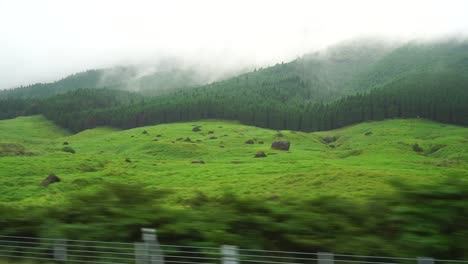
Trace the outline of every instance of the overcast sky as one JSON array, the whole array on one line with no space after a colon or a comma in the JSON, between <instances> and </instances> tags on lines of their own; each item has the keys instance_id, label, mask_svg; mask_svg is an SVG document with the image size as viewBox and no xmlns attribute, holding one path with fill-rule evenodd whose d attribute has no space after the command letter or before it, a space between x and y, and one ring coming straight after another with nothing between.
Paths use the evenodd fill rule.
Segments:
<instances>
[{"instance_id":1,"label":"overcast sky","mask_svg":"<svg viewBox=\"0 0 468 264\"><path fill-rule=\"evenodd\" d=\"M466 35L468 31L468 0L442 0L438 1L424 0L342 0L305 1L293 0L276 1L272 0L212 0L121 1L115 0L0 0L0 89L38 82L51 81L75 72L93 68L141 62L149 63L164 57L179 57L191 63L198 62L231 68L248 65L266 65L289 60L295 57L340 41L356 37L382 36L394 39L428 38L449 35Z\"/></svg>"}]
</instances>

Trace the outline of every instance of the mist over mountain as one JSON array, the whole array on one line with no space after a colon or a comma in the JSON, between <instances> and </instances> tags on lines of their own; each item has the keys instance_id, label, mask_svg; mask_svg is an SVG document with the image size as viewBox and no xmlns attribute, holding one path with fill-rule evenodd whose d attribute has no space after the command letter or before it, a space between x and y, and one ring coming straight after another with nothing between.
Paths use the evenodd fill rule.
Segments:
<instances>
[{"instance_id":1,"label":"mist over mountain","mask_svg":"<svg viewBox=\"0 0 468 264\"><path fill-rule=\"evenodd\" d=\"M267 128L311 131L331 129L368 120L378 120L397 117L422 117L438 121L464 125L468 124L467 112L468 92L466 88L468 83L468 42L448 40L433 42L422 42L390 43L376 39L363 39L340 43L319 52L307 54L289 62L280 62L272 66L213 81L193 68L180 69L160 66L160 71L149 68L125 67L89 71L73 75L54 83L37 85L0 92L0 98L8 98L3 104L3 119L25 114L42 114L71 131L79 131L101 125L129 128L146 125L212 118L237 120L243 123Z\"/></svg>"},{"instance_id":2,"label":"mist over mountain","mask_svg":"<svg viewBox=\"0 0 468 264\"><path fill-rule=\"evenodd\" d=\"M12 89L0 90L0 98L44 98L63 93L79 89L97 89L104 88L136 92L140 92L147 95L155 95L173 90L199 86L214 81L231 76L239 72L246 71L239 69L235 70L229 69L213 69L208 65L187 65L176 60L168 60L153 64L140 64L123 66L101 69L94 69L83 72L73 74L62 79L51 83L41 83L18 87Z\"/></svg>"}]
</instances>

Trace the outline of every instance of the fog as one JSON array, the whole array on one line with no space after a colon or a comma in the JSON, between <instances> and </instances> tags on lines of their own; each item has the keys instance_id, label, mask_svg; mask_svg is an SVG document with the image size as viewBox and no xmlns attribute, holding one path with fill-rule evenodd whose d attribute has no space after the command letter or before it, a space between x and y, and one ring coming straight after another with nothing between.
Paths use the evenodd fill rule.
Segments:
<instances>
[{"instance_id":1,"label":"fog","mask_svg":"<svg viewBox=\"0 0 468 264\"><path fill-rule=\"evenodd\" d=\"M54 0L32 1L20 0L0 0L0 89L11 88L16 86L59 79L69 74L89 69L131 64L146 65L161 65L161 61L170 60L204 69L215 77L248 68L258 67L292 59L305 53L316 51L344 40L366 37L377 37L394 41L418 40L425 41L437 38L466 36L468 31L468 1L454 0L374 1L370 0L284 1L261 0L251 1L187 0L161 1L72 0L68 1Z\"/></svg>"}]
</instances>

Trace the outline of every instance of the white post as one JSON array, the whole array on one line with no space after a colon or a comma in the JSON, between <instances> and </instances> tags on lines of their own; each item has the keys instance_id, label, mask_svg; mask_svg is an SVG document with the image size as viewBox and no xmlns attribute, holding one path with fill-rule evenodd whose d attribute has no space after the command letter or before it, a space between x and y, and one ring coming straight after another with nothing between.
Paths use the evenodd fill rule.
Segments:
<instances>
[{"instance_id":1,"label":"white post","mask_svg":"<svg viewBox=\"0 0 468 264\"><path fill-rule=\"evenodd\" d=\"M333 264L334 262L334 257L333 253L325 252L318 252L317 255L318 260L318 264Z\"/></svg>"},{"instance_id":2,"label":"white post","mask_svg":"<svg viewBox=\"0 0 468 264\"><path fill-rule=\"evenodd\" d=\"M237 264L239 263L238 256L238 248L235 246L233 246L223 245L221 249L222 259L222 264Z\"/></svg>"},{"instance_id":3,"label":"white post","mask_svg":"<svg viewBox=\"0 0 468 264\"><path fill-rule=\"evenodd\" d=\"M55 240L53 247L53 256L55 261L65 262L67 260L67 256L66 241L65 239Z\"/></svg>"},{"instance_id":4,"label":"white post","mask_svg":"<svg viewBox=\"0 0 468 264\"><path fill-rule=\"evenodd\" d=\"M144 242L146 248L147 258L147 262L145 263L154 264L162 264L164 263L163 252L161 251L159 243L157 239L156 230L154 229L147 228L143 228L141 229L142 233L142 238Z\"/></svg>"},{"instance_id":5,"label":"white post","mask_svg":"<svg viewBox=\"0 0 468 264\"><path fill-rule=\"evenodd\" d=\"M434 260L433 258L423 257L418 257L417 259L417 263L420 264L434 264Z\"/></svg>"}]
</instances>

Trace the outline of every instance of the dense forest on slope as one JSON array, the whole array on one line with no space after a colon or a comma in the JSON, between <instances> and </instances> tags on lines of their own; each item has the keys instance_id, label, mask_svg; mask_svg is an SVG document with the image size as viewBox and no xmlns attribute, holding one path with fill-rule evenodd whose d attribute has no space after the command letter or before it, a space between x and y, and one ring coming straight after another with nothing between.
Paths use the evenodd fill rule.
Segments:
<instances>
[{"instance_id":1,"label":"dense forest on slope","mask_svg":"<svg viewBox=\"0 0 468 264\"><path fill-rule=\"evenodd\" d=\"M184 89L144 98L135 93L119 92L108 89L94 89L80 90L43 99L22 100L13 98L0 105L2 119L24 114L42 114L64 127L75 132L101 125L130 128L144 125L211 118L237 120L243 123L267 128L312 131L331 129L368 120L380 120L388 118L409 118L420 117L448 123L468 125L468 43L443 42L431 44L412 43L396 48L373 44L351 44L335 47L321 53L311 54L288 63L284 63L240 75L229 79L190 89Z\"/></svg>"}]
</instances>

